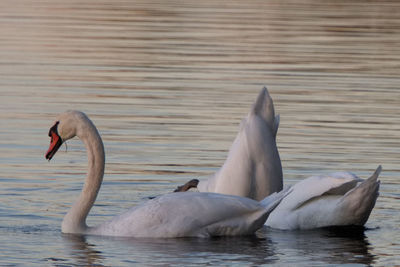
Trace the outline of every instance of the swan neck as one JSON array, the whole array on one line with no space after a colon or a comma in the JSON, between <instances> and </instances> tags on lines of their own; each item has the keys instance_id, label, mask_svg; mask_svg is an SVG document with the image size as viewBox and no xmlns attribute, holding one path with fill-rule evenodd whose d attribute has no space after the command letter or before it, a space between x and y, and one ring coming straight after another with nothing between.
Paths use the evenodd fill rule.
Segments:
<instances>
[{"instance_id":1,"label":"swan neck","mask_svg":"<svg viewBox=\"0 0 400 267\"><path fill-rule=\"evenodd\" d=\"M62 225L62 232L67 233L85 233L88 229L86 222L87 216L95 201L102 182L104 173L105 157L103 142L96 128L89 119L84 122L82 129L77 131L77 135L85 145L86 147L88 159L88 170L86 179L80 195L74 204L64 218Z\"/></svg>"}]
</instances>

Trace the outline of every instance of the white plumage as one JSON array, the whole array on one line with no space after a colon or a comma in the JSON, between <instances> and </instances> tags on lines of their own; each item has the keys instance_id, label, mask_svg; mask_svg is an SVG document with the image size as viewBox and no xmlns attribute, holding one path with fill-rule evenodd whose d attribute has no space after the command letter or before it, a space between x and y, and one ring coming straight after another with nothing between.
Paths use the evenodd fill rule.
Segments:
<instances>
[{"instance_id":1,"label":"white plumage","mask_svg":"<svg viewBox=\"0 0 400 267\"><path fill-rule=\"evenodd\" d=\"M263 88L247 117L242 121L239 132L230 149L227 159L221 168L208 179L199 182L198 188L200 192L214 192L241 196L259 200L282 189L283 180L281 163L276 143L276 135L279 123L279 115L275 116L273 102L267 90ZM380 165L375 173L368 180L364 181L353 174L348 172L340 172L327 175L313 176L294 185L291 191L271 214L265 224L271 227L281 229L309 229L328 226L364 225L368 218L379 194L379 183L377 179L381 169Z\"/></svg>"},{"instance_id":2,"label":"white plumage","mask_svg":"<svg viewBox=\"0 0 400 267\"><path fill-rule=\"evenodd\" d=\"M88 173L81 194L63 219L62 228L62 233L88 234L114 236L145 237L198 237L244 235L252 234L262 226L270 213L282 199L286 192L272 195L259 202L251 199L235 196L231 196L213 193L172 193L148 201L127 211L96 227L90 227L86 225L86 218L95 201L103 179L105 162L104 147L100 136L95 126L84 113L77 111L69 111L60 115L49 132L51 140L49 149L45 157L50 160L64 141L77 136L85 143L88 154Z\"/></svg>"},{"instance_id":3,"label":"white plumage","mask_svg":"<svg viewBox=\"0 0 400 267\"><path fill-rule=\"evenodd\" d=\"M364 225L368 219L379 194L379 186L380 182L377 179L381 170L381 166L379 166L373 175L368 180L362 180L352 173L346 172L340 172L327 175L313 176L296 183L292 188L291 193L287 195L273 212L272 212L267 220L266 225L274 228L287 230L302 229L308 229L333 226Z\"/></svg>"},{"instance_id":4,"label":"white plumage","mask_svg":"<svg viewBox=\"0 0 400 267\"><path fill-rule=\"evenodd\" d=\"M274 108L272 100L266 88L263 88L257 98L247 117L241 123L239 132L236 137L230 149L227 159L221 168L213 175L209 179L200 181L198 187L199 192L213 192L248 197L259 201L265 197L275 192L281 191L283 187L282 168L280 158L276 144L276 136L279 125L279 115L275 116Z\"/></svg>"}]
</instances>

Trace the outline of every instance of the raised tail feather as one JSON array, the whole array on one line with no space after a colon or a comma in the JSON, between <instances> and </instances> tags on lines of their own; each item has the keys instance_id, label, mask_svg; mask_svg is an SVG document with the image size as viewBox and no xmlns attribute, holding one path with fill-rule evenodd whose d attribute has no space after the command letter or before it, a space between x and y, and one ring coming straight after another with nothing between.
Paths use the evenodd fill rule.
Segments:
<instances>
[{"instance_id":1,"label":"raised tail feather","mask_svg":"<svg viewBox=\"0 0 400 267\"><path fill-rule=\"evenodd\" d=\"M260 92L255 102L251 111L253 113L257 115L258 115L264 119L272 130L273 133L275 137L277 133L279 125L280 119L279 115L275 116L275 112L274 108L273 101L266 87L264 87Z\"/></svg>"},{"instance_id":2,"label":"raised tail feather","mask_svg":"<svg viewBox=\"0 0 400 267\"><path fill-rule=\"evenodd\" d=\"M349 212L348 216L352 216L357 219L354 224L357 225L364 225L367 221L379 195L380 180L377 180L380 173L383 168L379 165L372 176L364 181L359 185L344 195L341 201L341 204L346 206L349 208Z\"/></svg>"}]
</instances>

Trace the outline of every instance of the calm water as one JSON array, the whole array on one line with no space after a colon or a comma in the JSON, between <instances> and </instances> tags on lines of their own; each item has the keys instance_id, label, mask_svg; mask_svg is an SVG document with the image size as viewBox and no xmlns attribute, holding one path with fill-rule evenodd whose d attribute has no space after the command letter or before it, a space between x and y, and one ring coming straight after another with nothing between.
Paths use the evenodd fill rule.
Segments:
<instances>
[{"instance_id":1,"label":"calm water","mask_svg":"<svg viewBox=\"0 0 400 267\"><path fill-rule=\"evenodd\" d=\"M183 265L304 265L352 264L386 266L400 264L399 172L400 168L400 4L395 1L333 1L259 1L152 1L58 0L26 1L1 0L0 8L0 265L69 266L73 265L130 266L137 264L160 265L170 264ZM88 224L93 225L142 201L147 197L165 193L191 178L207 175L221 166L240 123L263 85L268 86L281 120L278 141L286 184L292 184L312 174L348 170L367 178L379 164L383 165L381 193L364 231L337 232L330 230L289 232L261 229L256 236L241 238L147 240L95 237L71 237L60 234L60 226L63 216L79 192L86 169L86 150L78 140L71 140L49 164L43 157L49 142L47 132L57 114L67 109L78 109L87 113L96 124L104 139L107 159L105 180L97 201L88 219Z\"/></svg>"}]
</instances>

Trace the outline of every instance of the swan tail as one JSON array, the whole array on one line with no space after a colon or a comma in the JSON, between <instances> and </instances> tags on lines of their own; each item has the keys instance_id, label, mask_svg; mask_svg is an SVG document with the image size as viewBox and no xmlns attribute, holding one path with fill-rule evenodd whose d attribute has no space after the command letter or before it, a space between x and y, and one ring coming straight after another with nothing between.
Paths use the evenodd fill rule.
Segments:
<instances>
[{"instance_id":1,"label":"swan tail","mask_svg":"<svg viewBox=\"0 0 400 267\"><path fill-rule=\"evenodd\" d=\"M288 187L279 192L276 192L268 196L262 200L260 202L262 206L264 206L268 213L271 213L279 204L288 194L292 192L292 187Z\"/></svg>"},{"instance_id":2,"label":"swan tail","mask_svg":"<svg viewBox=\"0 0 400 267\"><path fill-rule=\"evenodd\" d=\"M354 218L354 225L364 225L367 221L379 195L380 180L377 180L382 168L380 164L372 176L364 181L359 185L345 194L341 201L341 206L347 207L349 212L348 216Z\"/></svg>"},{"instance_id":3,"label":"swan tail","mask_svg":"<svg viewBox=\"0 0 400 267\"><path fill-rule=\"evenodd\" d=\"M264 119L270 127L275 137L277 133L279 125L280 119L279 115L275 116L275 112L274 108L273 101L266 87L264 87L259 94L255 103L251 111L253 114L258 115Z\"/></svg>"}]
</instances>

